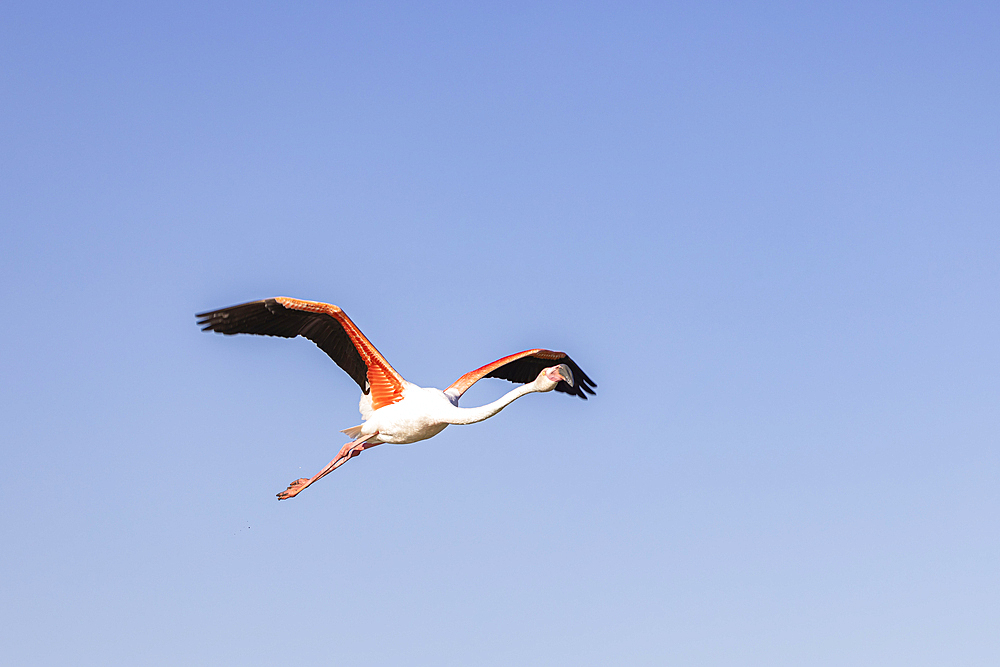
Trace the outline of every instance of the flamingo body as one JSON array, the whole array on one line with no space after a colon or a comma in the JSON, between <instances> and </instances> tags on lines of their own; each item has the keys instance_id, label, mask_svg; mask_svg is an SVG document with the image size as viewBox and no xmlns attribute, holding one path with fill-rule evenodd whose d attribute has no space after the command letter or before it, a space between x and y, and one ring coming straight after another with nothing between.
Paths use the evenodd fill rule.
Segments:
<instances>
[{"instance_id":1,"label":"flamingo body","mask_svg":"<svg viewBox=\"0 0 1000 667\"><path fill-rule=\"evenodd\" d=\"M247 333L292 338L300 335L313 341L356 381L363 392L359 406L364 423L343 431L352 439L328 465L311 478L295 480L278 498L290 498L364 450L383 443L409 444L433 437L452 424L471 424L491 417L515 400L529 393L559 391L586 399L596 385L565 353L542 349L534 349L507 356L464 375L444 390L417 386L401 377L339 307L323 303L278 297L243 304L197 315L202 329L227 334ZM485 376L505 379L521 384L493 403L474 408L458 407L459 399L468 388Z\"/></svg>"},{"instance_id":2,"label":"flamingo body","mask_svg":"<svg viewBox=\"0 0 1000 667\"><path fill-rule=\"evenodd\" d=\"M407 382L402 393L402 400L371 412L362 427L361 434L372 436L380 442L395 444L410 444L435 436L450 424L455 422L449 420L460 409L452 404L443 391L433 388L424 388Z\"/></svg>"}]
</instances>

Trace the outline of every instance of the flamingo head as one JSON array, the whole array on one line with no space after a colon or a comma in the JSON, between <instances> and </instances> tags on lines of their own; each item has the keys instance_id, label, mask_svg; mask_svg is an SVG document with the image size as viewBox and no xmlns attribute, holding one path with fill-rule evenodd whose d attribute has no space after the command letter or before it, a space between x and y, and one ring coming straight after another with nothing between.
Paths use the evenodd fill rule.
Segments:
<instances>
[{"instance_id":1,"label":"flamingo head","mask_svg":"<svg viewBox=\"0 0 1000 667\"><path fill-rule=\"evenodd\" d=\"M536 384L541 392L546 392L554 390L560 381L565 382L571 386L574 386L574 378L571 370L565 363L560 365L543 369L536 380Z\"/></svg>"}]
</instances>

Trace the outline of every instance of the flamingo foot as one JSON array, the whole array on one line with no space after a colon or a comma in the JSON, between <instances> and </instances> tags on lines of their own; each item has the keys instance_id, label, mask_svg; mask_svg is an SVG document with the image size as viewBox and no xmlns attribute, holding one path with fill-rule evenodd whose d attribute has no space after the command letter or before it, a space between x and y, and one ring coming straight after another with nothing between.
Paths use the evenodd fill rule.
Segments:
<instances>
[{"instance_id":1,"label":"flamingo foot","mask_svg":"<svg viewBox=\"0 0 1000 667\"><path fill-rule=\"evenodd\" d=\"M285 491L280 492L277 496L278 500L283 500L291 498L295 496L309 484L310 480L307 478L301 478L292 482Z\"/></svg>"}]
</instances>

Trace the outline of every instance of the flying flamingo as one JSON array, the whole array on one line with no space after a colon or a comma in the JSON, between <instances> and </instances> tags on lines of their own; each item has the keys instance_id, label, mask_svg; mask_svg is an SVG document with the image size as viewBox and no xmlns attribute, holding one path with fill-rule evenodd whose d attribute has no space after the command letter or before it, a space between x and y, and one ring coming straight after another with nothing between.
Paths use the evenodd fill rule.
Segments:
<instances>
[{"instance_id":1,"label":"flying flamingo","mask_svg":"<svg viewBox=\"0 0 1000 667\"><path fill-rule=\"evenodd\" d=\"M470 424L490 418L518 398L532 392L559 391L586 399L596 385L566 353L540 349L531 349L505 357L465 374L444 390L420 387L403 379L339 307L325 303L278 297L243 304L195 315L201 328L229 335L243 333L292 338L302 336L312 341L357 382L363 392L359 406L364 423L341 431L353 440L342 448L336 457L313 477L297 479L276 497L280 500L291 498L364 450L383 443L408 444L432 437L451 424ZM499 378L522 384L495 401L479 408L459 408L458 402L463 393L483 377Z\"/></svg>"}]
</instances>

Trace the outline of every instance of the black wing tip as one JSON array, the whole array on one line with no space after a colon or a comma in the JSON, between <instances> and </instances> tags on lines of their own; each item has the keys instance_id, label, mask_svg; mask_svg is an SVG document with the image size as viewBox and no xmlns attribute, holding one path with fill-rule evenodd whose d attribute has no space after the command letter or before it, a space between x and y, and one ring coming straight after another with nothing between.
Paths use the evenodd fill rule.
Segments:
<instances>
[{"instance_id":1,"label":"black wing tip","mask_svg":"<svg viewBox=\"0 0 1000 667\"><path fill-rule=\"evenodd\" d=\"M225 324L232 321L252 315L254 310L264 307L273 313L278 309L286 309L273 298L269 298L234 305L227 307L195 314L198 326L204 331L212 331L229 334L238 332L226 330Z\"/></svg>"},{"instance_id":2,"label":"black wing tip","mask_svg":"<svg viewBox=\"0 0 1000 667\"><path fill-rule=\"evenodd\" d=\"M200 327L202 331L215 331L222 332L221 326L225 323L228 318L228 312L225 310L218 311L212 311L205 313L201 313L196 315L197 320L196 324Z\"/></svg>"},{"instance_id":3,"label":"black wing tip","mask_svg":"<svg viewBox=\"0 0 1000 667\"><path fill-rule=\"evenodd\" d=\"M567 356L566 362L570 367L576 380L576 385L570 393L574 394L584 400L588 400L588 394L597 396L595 389L597 385L579 366L579 365Z\"/></svg>"},{"instance_id":4,"label":"black wing tip","mask_svg":"<svg viewBox=\"0 0 1000 667\"><path fill-rule=\"evenodd\" d=\"M588 400L587 394L596 395L596 393L592 387L597 387L581 370L579 379L575 386L571 386L567 383L561 381L557 386L557 390L580 398L583 400Z\"/></svg>"},{"instance_id":5,"label":"black wing tip","mask_svg":"<svg viewBox=\"0 0 1000 667\"><path fill-rule=\"evenodd\" d=\"M212 316L216 313L204 313L196 315L197 320L196 325L200 327L202 331L215 330L217 323L217 318Z\"/></svg>"}]
</instances>

